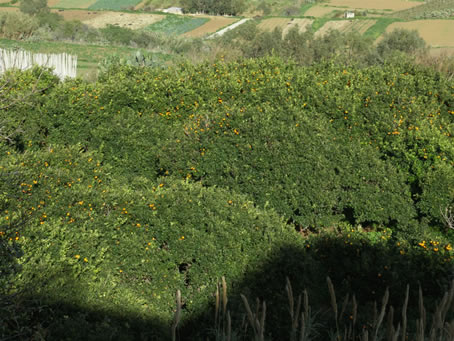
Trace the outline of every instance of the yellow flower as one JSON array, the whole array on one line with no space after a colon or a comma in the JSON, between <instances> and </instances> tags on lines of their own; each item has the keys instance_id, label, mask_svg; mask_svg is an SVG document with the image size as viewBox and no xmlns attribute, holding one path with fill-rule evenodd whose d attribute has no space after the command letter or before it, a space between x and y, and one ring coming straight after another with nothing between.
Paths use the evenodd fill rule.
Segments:
<instances>
[{"instance_id":1,"label":"yellow flower","mask_svg":"<svg viewBox=\"0 0 454 341\"><path fill-rule=\"evenodd\" d=\"M80 258L80 254L79 256L78 254L74 256L77 260L78 259Z\"/></svg>"},{"instance_id":2,"label":"yellow flower","mask_svg":"<svg viewBox=\"0 0 454 341\"><path fill-rule=\"evenodd\" d=\"M83 262L88 262L88 259L86 258L82 259L85 261Z\"/></svg>"}]
</instances>

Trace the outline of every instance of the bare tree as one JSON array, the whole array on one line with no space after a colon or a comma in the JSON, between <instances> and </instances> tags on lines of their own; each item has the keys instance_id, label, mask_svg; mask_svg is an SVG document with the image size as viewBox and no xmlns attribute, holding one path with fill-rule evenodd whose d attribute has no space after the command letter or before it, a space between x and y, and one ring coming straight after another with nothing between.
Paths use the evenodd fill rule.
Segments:
<instances>
[{"instance_id":1,"label":"bare tree","mask_svg":"<svg viewBox=\"0 0 454 341\"><path fill-rule=\"evenodd\" d=\"M454 229L454 216L453 207L451 206L447 206L443 209L444 208L440 208L440 212L444 222L445 226L451 229Z\"/></svg>"}]
</instances>

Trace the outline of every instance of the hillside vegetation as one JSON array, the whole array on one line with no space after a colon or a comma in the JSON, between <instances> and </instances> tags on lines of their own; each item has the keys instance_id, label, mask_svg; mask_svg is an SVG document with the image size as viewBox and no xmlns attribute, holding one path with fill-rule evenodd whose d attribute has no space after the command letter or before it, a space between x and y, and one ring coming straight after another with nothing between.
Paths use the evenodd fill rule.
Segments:
<instances>
[{"instance_id":1,"label":"hillside vegetation","mask_svg":"<svg viewBox=\"0 0 454 341\"><path fill-rule=\"evenodd\" d=\"M341 328L385 334L385 330L373 322L373 305L390 289L389 303L400 317L406 283L410 283L408 339L416 335L418 282L425 297L426 310L431 312L452 279L453 254L452 209L454 202L454 113L453 80L435 71L406 61L403 57L374 66L346 66L333 59L304 66L272 57L234 62L184 63L166 68L144 68L112 62L93 84L80 79L63 81L39 69L2 75L0 131L0 234L2 307L0 335L65 339L170 339L177 289L183 297L179 339L214 339L212 296L222 275L231 288L230 305L235 335L249 341L254 331L241 329L242 305L238 293L268 301L265 338L277 340L292 330L284 294L285 276L289 277L297 294L307 288L314 311L312 336L324 341ZM359 301L358 320L325 313L330 300L324 284L329 275L341 298L354 293L356 298L345 302L348 312Z\"/></svg>"}]
</instances>

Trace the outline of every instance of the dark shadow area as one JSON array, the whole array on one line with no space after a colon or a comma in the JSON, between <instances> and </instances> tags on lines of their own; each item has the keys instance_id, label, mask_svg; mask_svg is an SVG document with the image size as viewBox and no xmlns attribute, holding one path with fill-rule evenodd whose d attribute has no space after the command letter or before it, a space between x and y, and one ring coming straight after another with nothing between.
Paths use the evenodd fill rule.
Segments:
<instances>
[{"instance_id":1,"label":"dark shadow area","mask_svg":"<svg viewBox=\"0 0 454 341\"><path fill-rule=\"evenodd\" d=\"M311 309L312 331L317 340L327 340L336 328L331 299L327 283L327 275L331 278L337 299L339 328L343 331L351 322L353 311L353 294L357 303L356 336L364 329L373 332L376 316L380 309L385 291L389 287L389 299L386 310L388 319L391 305L395 314L390 320L396 327L401 321L401 310L406 296L406 285L411 284L407 311L409 340L415 329L415 321L419 318L418 291L421 285L427 317L426 325L430 326L435 307L440 302L452 279L452 261L443 258L442 251L421 247L421 251L414 247L406 250L391 239L377 244L363 240L353 239L350 243L348 235L320 235L310 242L276 247L271 257L253 271L246 273L240 282L227 283L228 308L232 319L233 340L251 340L253 336L251 327L245 328L247 324L246 310L240 294L245 295L254 312L258 301L266 301L265 340L288 340L292 329L289 311L289 300L285 288L287 276L292 284L295 300L306 288ZM136 314L121 315L52 302L48 298L16 296L12 301L2 301L2 314L8 313L11 319L5 318L10 328L18 333L14 336L3 335L3 339L26 340L31 339L60 340L160 340L172 339L170 321L146 320ZM211 301L198 315L186 316L186 306L182 307L181 321L177 330L177 340L222 340L220 330L215 329L215 299L213 290Z\"/></svg>"}]
</instances>

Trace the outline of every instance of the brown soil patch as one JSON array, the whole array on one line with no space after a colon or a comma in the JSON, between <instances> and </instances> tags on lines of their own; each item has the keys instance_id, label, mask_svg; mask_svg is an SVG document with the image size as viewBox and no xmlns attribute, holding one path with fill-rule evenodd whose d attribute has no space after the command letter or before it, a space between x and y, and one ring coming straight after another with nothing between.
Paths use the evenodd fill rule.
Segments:
<instances>
[{"instance_id":1,"label":"brown soil patch","mask_svg":"<svg viewBox=\"0 0 454 341\"><path fill-rule=\"evenodd\" d=\"M269 18L271 19L266 19L262 21L261 22L258 26L261 30L272 31L276 28L279 27L284 30L290 21L290 19L288 18Z\"/></svg>"},{"instance_id":2,"label":"brown soil patch","mask_svg":"<svg viewBox=\"0 0 454 341\"><path fill-rule=\"evenodd\" d=\"M5 12L15 12L19 11L19 8L15 7L0 7L0 13Z\"/></svg>"},{"instance_id":3,"label":"brown soil patch","mask_svg":"<svg viewBox=\"0 0 454 341\"><path fill-rule=\"evenodd\" d=\"M52 12L57 13L62 16L63 16L64 20L76 20L83 21L93 19L103 14L103 12L96 11L78 10L59 10L53 9Z\"/></svg>"},{"instance_id":4,"label":"brown soil patch","mask_svg":"<svg viewBox=\"0 0 454 341\"><path fill-rule=\"evenodd\" d=\"M88 25L97 28L103 28L110 24L122 27L133 29L138 29L146 27L156 22L161 20L165 17L164 15L148 14L138 14L115 12L103 12L98 15L82 21Z\"/></svg>"},{"instance_id":5,"label":"brown soil patch","mask_svg":"<svg viewBox=\"0 0 454 341\"><path fill-rule=\"evenodd\" d=\"M329 21L324 24L316 33L315 31L315 37L323 36L323 35L327 33L331 30L335 30L342 31L346 30L349 25L351 24L350 20L339 20L335 21Z\"/></svg>"},{"instance_id":6,"label":"brown soil patch","mask_svg":"<svg viewBox=\"0 0 454 341\"><path fill-rule=\"evenodd\" d=\"M289 30L296 26L298 26L300 34L306 31L308 27L309 27L312 25L313 21L312 19L300 19L296 18L287 23L286 27L283 30L283 34L284 36L287 34Z\"/></svg>"},{"instance_id":7,"label":"brown soil patch","mask_svg":"<svg viewBox=\"0 0 454 341\"><path fill-rule=\"evenodd\" d=\"M421 5L421 2L414 1L398 0L379 0L381 1L373 0L332 0L328 3L332 6L367 9L390 9L394 11L408 9L416 6Z\"/></svg>"},{"instance_id":8,"label":"brown soil patch","mask_svg":"<svg viewBox=\"0 0 454 341\"><path fill-rule=\"evenodd\" d=\"M304 13L305 16L322 17L326 16L336 10L339 10L339 8L326 6L320 5L314 5L308 10Z\"/></svg>"},{"instance_id":9,"label":"brown soil patch","mask_svg":"<svg viewBox=\"0 0 454 341\"><path fill-rule=\"evenodd\" d=\"M431 55L436 56L442 56L447 55L445 56L450 56L454 57L454 47L444 47L442 48L431 48L429 51Z\"/></svg>"},{"instance_id":10,"label":"brown soil patch","mask_svg":"<svg viewBox=\"0 0 454 341\"><path fill-rule=\"evenodd\" d=\"M145 7L145 1L142 1L136 5L134 9L136 10L143 9L141 8Z\"/></svg>"},{"instance_id":11,"label":"brown soil patch","mask_svg":"<svg viewBox=\"0 0 454 341\"><path fill-rule=\"evenodd\" d=\"M416 20L418 21L405 22L393 23L387 27L386 32L390 32L397 28L401 28L411 30L417 30L421 37L430 45L434 47L454 47L454 20Z\"/></svg>"},{"instance_id":12,"label":"brown soil patch","mask_svg":"<svg viewBox=\"0 0 454 341\"><path fill-rule=\"evenodd\" d=\"M183 36L192 37L202 37L209 34L213 33L227 26L232 24L238 20L238 19L226 17L218 16L196 16L199 17L205 17L211 20L193 30L184 34Z\"/></svg>"},{"instance_id":13,"label":"brown soil patch","mask_svg":"<svg viewBox=\"0 0 454 341\"><path fill-rule=\"evenodd\" d=\"M48 7L54 7L61 1L59 0L48 0L47 3Z\"/></svg>"}]
</instances>

